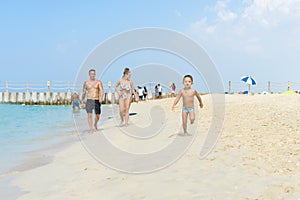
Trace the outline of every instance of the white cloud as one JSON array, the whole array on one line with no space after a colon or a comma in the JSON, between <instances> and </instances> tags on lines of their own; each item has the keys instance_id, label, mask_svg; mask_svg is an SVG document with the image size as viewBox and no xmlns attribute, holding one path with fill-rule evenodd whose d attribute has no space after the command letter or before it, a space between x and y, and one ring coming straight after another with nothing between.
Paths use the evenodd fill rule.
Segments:
<instances>
[{"instance_id":1,"label":"white cloud","mask_svg":"<svg viewBox=\"0 0 300 200\"><path fill-rule=\"evenodd\" d=\"M190 25L190 28L192 32L201 32L206 34L210 34L214 32L216 28L216 26L215 25L211 25L211 26L207 24L207 18L205 17L201 19L200 20L195 22Z\"/></svg>"},{"instance_id":2,"label":"white cloud","mask_svg":"<svg viewBox=\"0 0 300 200\"><path fill-rule=\"evenodd\" d=\"M220 11L218 12L218 16L221 20L225 21L229 21L233 20L237 18L237 15L235 13L228 11L226 11L222 10L224 11Z\"/></svg>"},{"instance_id":3,"label":"white cloud","mask_svg":"<svg viewBox=\"0 0 300 200\"><path fill-rule=\"evenodd\" d=\"M220 59L219 64L223 66L231 66L236 65L236 68L232 68L233 71L238 70L238 66L249 65L254 66L258 69L268 68L268 71L276 72L271 70L277 67L277 76L281 77L284 72L280 72L283 66L288 67L293 74L300 74L299 67L300 63L297 52L300 52L300 0L242 0L240 7L234 7L233 1L226 0L224 1L219 1L208 10L209 12L206 16L201 18L197 21L192 22L186 31L186 33L205 47L212 57L216 57ZM259 70L257 73L261 73Z\"/></svg>"},{"instance_id":4,"label":"white cloud","mask_svg":"<svg viewBox=\"0 0 300 200\"><path fill-rule=\"evenodd\" d=\"M254 22L259 24L266 28L277 26L284 21L286 21L297 18L299 19L300 15L300 1L298 0L254 0L253 3L248 6L244 11L242 18L251 22Z\"/></svg>"},{"instance_id":5,"label":"white cloud","mask_svg":"<svg viewBox=\"0 0 300 200\"><path fill-rule=\"evenodd\" d=\"M215 20L210 20L210 24L207 17L202 18L198 21L191 23L187 31L188 34L197 39L198 38L201 42L209 39L213 43L221 45L228 45L229 48L243 50L246 52L259 53L263 52L268 45L268 43L264 40L271 40L272 37L279 37L281 32L287 32L287 29L296 29L297 26L293 25L293 22L299 25L300 19L300 13L295 11L300 10L300 0L263 0L243 1L245 7L241 10L239 14L229 9L230 0L223 1L218 1L211 9L212 13L215 17Z\"/></svg>"},{"instance_id":6,"label":"white cloud","mask_svg":"<svg viewBox=\"0 0 300 200\"><path fill-rule=\"evenodd\" d=\"M237 14L233 12L228 9L227 4L230 1L218 1L215 6L215 9L217 13L217 15L221 21L231 21L237 18Z\"/></svg>"},{"instance_id":7,"label":"white cloud","mask_svg":"<svg viewBox=\"0 0 300 200\"><path fill-rule=\"evenodd\" d=\"M178 17L182 17L182 13L178 10L174 10L175 15Z\"/></svg>"}]
</instances>

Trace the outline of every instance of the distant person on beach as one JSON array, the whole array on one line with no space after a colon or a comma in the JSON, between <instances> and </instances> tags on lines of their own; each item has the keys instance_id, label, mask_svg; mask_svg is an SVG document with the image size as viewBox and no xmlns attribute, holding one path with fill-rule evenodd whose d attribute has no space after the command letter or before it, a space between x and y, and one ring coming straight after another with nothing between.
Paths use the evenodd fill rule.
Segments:
<instances>
[{"instance_id":1,"label":"distant person on beach","mask_svg":"<svg viewBox=\"0 0 300 200\"><path fill-rule=\"evenodd\" d=\"M171 86L171 95L172 97L176 97L176 91L175 93L176 88L175 83L172 83Z\"/></svg>"},{"instance_id":2,"label":"distant person on beach","mask_svg":"<svg viewBox=\"0 0 300 200\"><path fill-rule=\"evenodd\" d=\"M183 79L183 82L184 88L179 91L177 96L172 107L173 112L174 110L176 105L179 101L182 96L183 101L182 114L182 120L183 126L184 136L187 136L188 135L187 130L187 120L189 114L190 119L190 123L193 124L195 119L194 104L194 97L196 96L199 102L200 109L201 108L203 108L203 103L201 98L197 91L191 88L191 87L193 83L193 77L190 75L185 75Z\"/></svg>"},{"instance_id":3,"label":"distant person on beach","mask_svg":"<svg viewBox=\"0 0 300 200\"><path fill-rule=\"evenodd\" d=\"M79 96L77 92L74 92L71 97L71 103L73 111L74 112L76 112L76 107L79 112L80 107L80 103Z\"/></svg>"},{"instance_id":4,"label":"distant person on beach","mask_svg":"<svg viewBox=\"0 0 300 200\"><path fill-rule=\"evenodd\" d=\"M148 92L146 87L144 86L143 94L144 98L144 102L147 98Z\"/></svg>"},{"instance_id":5,"label":"distant person on beach","mask_svg":"<svg viewBox=\"0 0 300 200\"><path fill-rule=\"evenodd\" d=\"M162 96L162 87L159 83L157 86L158 92L158 98L160 98L161 100Z\"/></svg>"},{"instance_id":6,"label":"distant person on beach","mask_svg":"<svg viewBox=\"0 0 300 200\"><path fill-rule=\"evenodd\" d=\"M138 86L138 92L139 100L142 101L144 96L144 91L142 87Z\"/></svg>"},{"instance_id":7,"label":"distant person on beach","mask_svg":"<svg viewBox=\"0 0 300 200\"><path fill-rule=\"evenodd\" d=\"M93 126L92 113L94 109L95 115L94 127L96 131L98 130L97 125L98 122L100 118L101 110L101 104L103 99L104 93L102 82L100 80L96 80L95 75L96 77L96 73L94 69L90 69L89 72L90 80L86 81L83 86L82 101L84 101L85 100L86 92L88 92L87 96L86 105L85 107L88 114L88 121L90 132L91 135L93 132Z\"/></svg>"},{"instance_id":8,"label":"distant person on beach","mask_svg":"<svg viewBox=\"0 0 300 200\"><path fill-rule=\"evenodd\" d=\"M135 94L137 94L137 90L135 88L134 91L132 94L132 96L131 100L132 98L131 102L139 102L137 101L136 101Z\"/></svg>"},{"instance_id":9,"label":"distant person on beach","mask_svg":"<svg viewBox=\"0 0 300 200\"><path fill-rule=\"evenodd\" d=\"M155 89L155 99L158 99L159 97L158 86L156 84Z\"/></svg>"},{"instance_id":10,"label":"distant person on beach","mask_svg":"<svg viewBox=\"0 0 300 200\"><path fill-rule=\"evenodd\" d=\"M138 102L138 96L134 88L134 84L133 83L130 79L131 75L130 69L129 68L125 68L123 72L123 74L122 78L118 81L117 82L114 88L117 93L119 97L119 112L121 121L120 122L120 126L123 126L124 122L124 116L125 118L125 126L128 126L129 116L129 111L132 99L132 93L134 96L136 101Z\"/></svg>"}]
</instances>

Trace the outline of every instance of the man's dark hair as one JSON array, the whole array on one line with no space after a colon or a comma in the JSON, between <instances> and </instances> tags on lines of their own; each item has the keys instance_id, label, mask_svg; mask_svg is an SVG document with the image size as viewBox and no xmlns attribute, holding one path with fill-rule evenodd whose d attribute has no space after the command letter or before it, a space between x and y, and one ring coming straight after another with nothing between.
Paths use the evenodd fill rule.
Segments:
<instances>
[{"instance_id":1,"label":"man's dark hair","mask_svg":"<svg viewBox=\"0 0 300 200\"><path fill-rule=\"evenodd\" d=\"M190 75L185 75L183 79L184 80L186 78L190 78L193 83L193 77Z\"/></svg>"},{"instance_id":2,"label":"man's dark hair","mask_svg":"<svg viewBox=\"0 0 300 200\"><path fill-rule=\"evenodd\" d=\"M95 72L95 69L90 69L89 71L89 75L91 71L92 73L92 71Z\"/></svg>"}]
</instances>

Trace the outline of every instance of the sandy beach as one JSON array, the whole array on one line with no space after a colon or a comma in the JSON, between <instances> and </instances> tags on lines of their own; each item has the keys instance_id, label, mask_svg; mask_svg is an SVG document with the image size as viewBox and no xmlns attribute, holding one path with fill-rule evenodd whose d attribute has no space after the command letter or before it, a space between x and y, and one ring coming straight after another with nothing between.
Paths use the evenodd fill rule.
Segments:
<instances>
[{"instance_id":1,"label":"sandy beach","mask_svg":"<svg viewBox=\"0 0 300 200\"><path fill-rule=\"evenodd\" d=\"M213 151L203 160L199 159L199 151L211 123L212 108L209 95L202 96L205 107L198 112L199 127L194 142L185 154L173 164L156 172L141 175L119 172L102 165L89 154L78 139L71 145L56 153L52 161L45 165L18 173L9 185L20 189L23 193L17 200L45 199L49 200L74 199L132 200L139 199L155 200L176 199L180 200L191 199L300 199L300 133L299 129L300 111L300 95L254 95L226 95L226 112L223 130ZM180 106L172 113L171 108L174 98L146 102L133 103L130 111L138 114L130 117L130 124L128 128L134 124L138 124L142 127L147 125L149 121L148 110L150 104L163 106L166 111L164 129L156 136L147 140L134 141L134 139L122 133L116 125L118 122L114 117L101 126L101 130L88 137L97 139L97 135L103 134L115 144L129 151L136 151L151 152L172 141L175 135L181 131L180 112ZM76 132L73 137L77 137Z\"/></svg>"}]
</instances>

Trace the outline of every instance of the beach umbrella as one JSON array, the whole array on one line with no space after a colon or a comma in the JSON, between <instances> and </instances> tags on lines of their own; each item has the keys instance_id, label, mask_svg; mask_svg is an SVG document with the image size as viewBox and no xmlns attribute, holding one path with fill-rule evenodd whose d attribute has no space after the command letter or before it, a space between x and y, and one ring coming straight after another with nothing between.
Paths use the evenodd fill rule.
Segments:
<instances>
[{"instance_id":1,"label":"beach umbrella","mask_svg":"<svg viewBox=\"0 0 300 200\"><path fill-rule=\"evenodd\" d=\"M256 85L256 82L254 78L250 76L243 76L242 78L241 76L241 81L243 81L243 82L248 84L249 85Z\"/></svg>"},{"instance_id":2,"label":"beach umbrella","mask_svg":"<svg viewBox=\"0 0 300 200\"><path fill-rule=\"evenodd\" d=\"M252 85L256 85L256 81L253 77L249 76L244 76L240 78L241 81L247 84L248 84L248 94L250 94L250 86Z\"/></svg>"}]
</instances>

